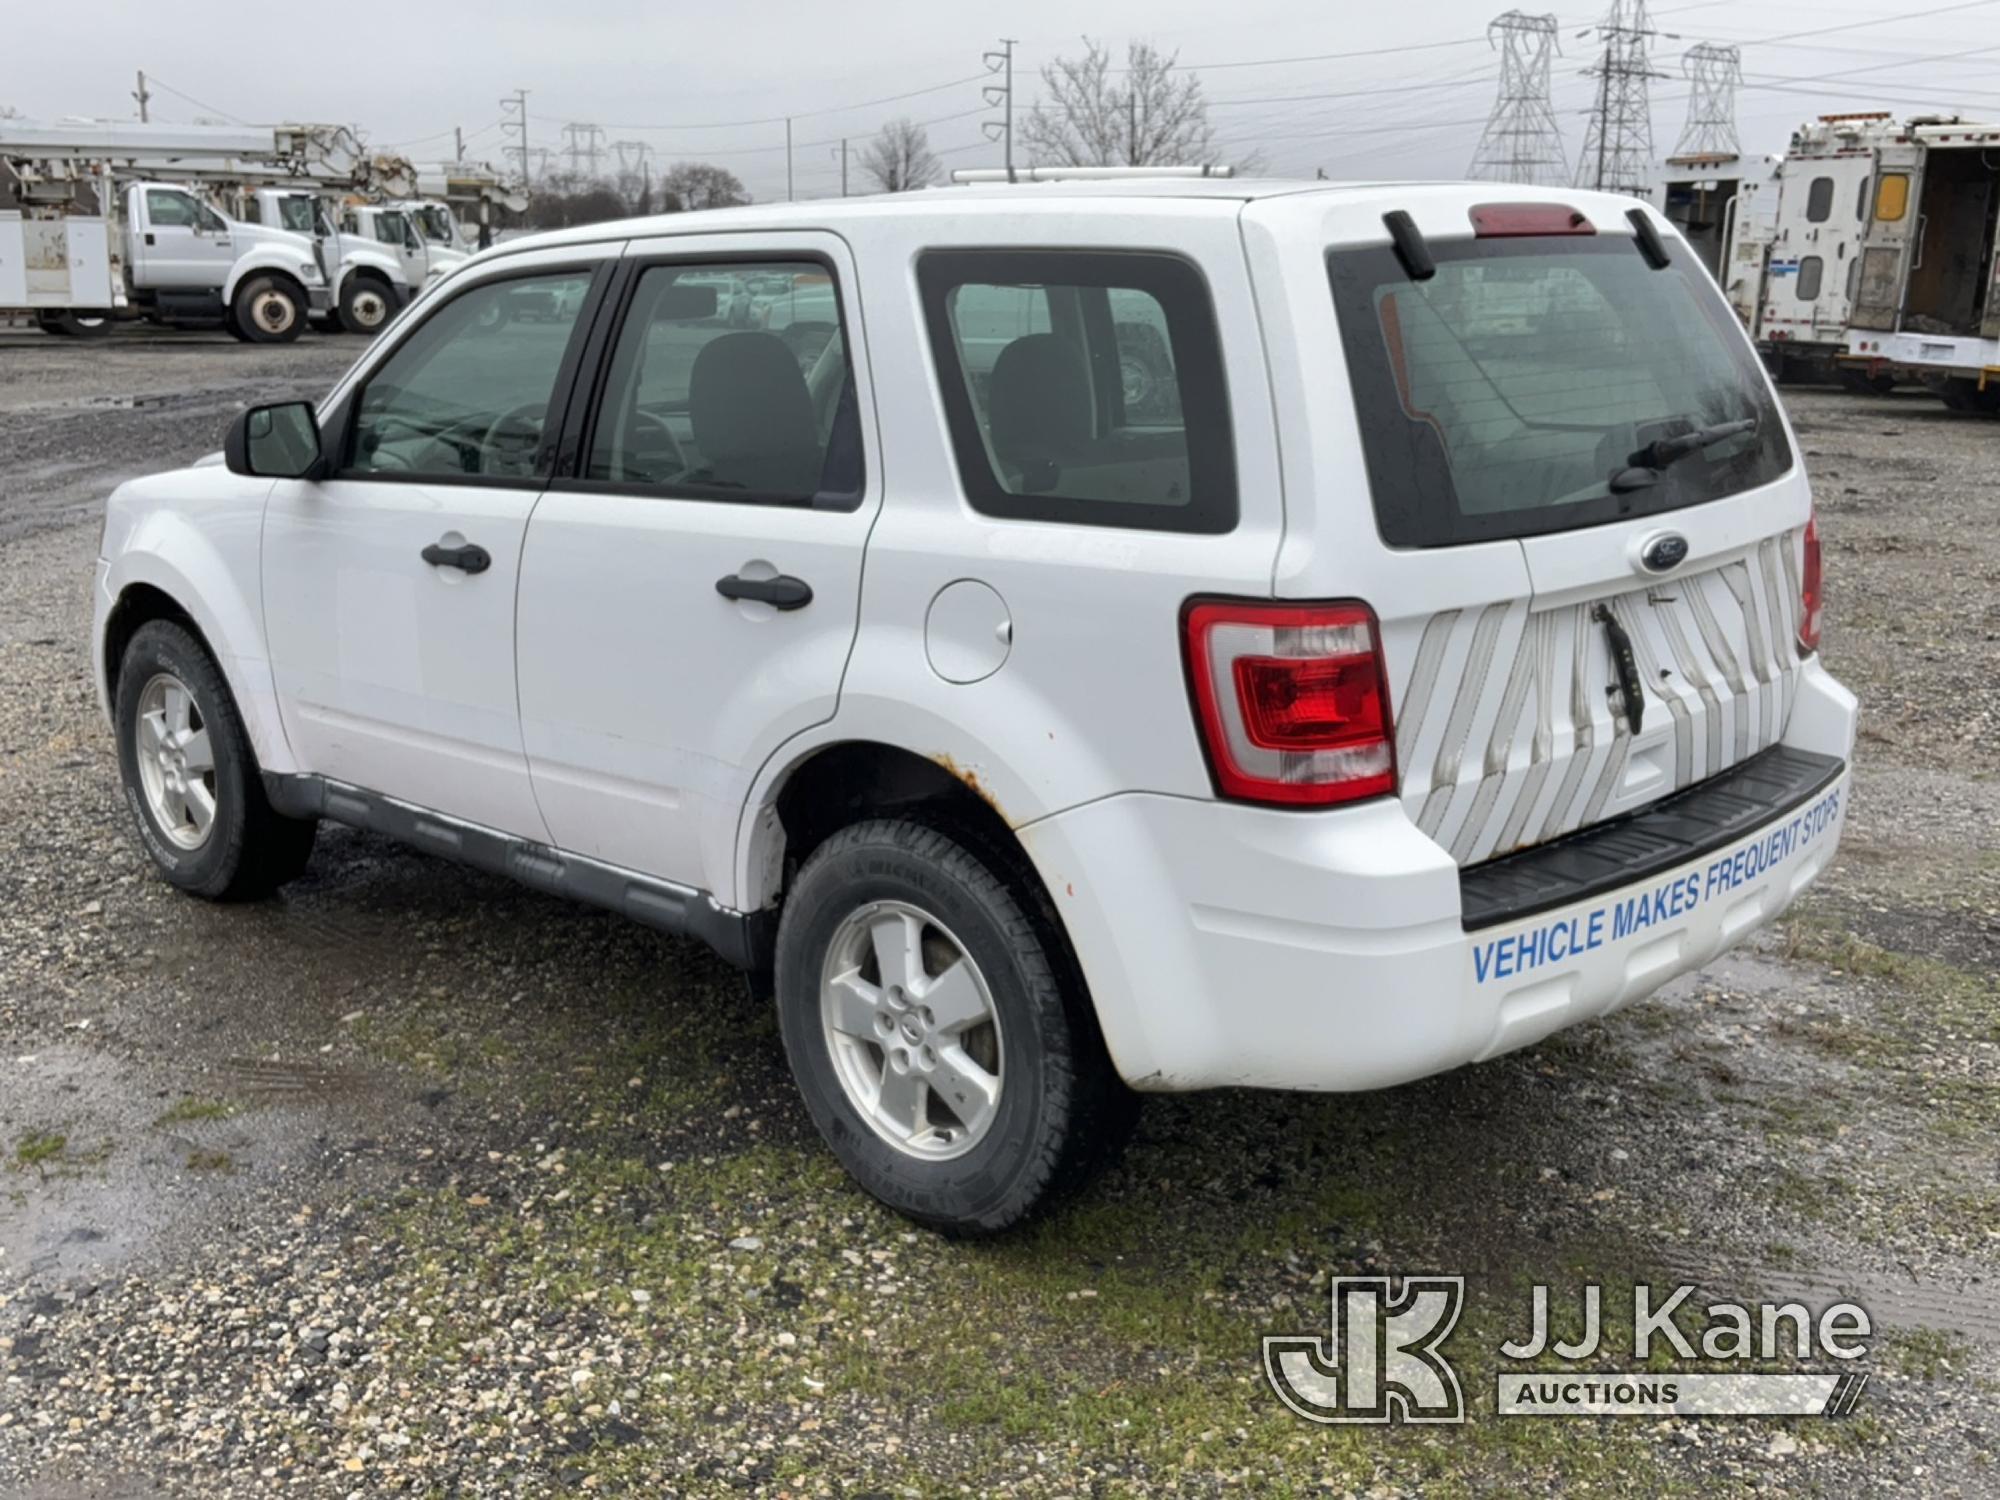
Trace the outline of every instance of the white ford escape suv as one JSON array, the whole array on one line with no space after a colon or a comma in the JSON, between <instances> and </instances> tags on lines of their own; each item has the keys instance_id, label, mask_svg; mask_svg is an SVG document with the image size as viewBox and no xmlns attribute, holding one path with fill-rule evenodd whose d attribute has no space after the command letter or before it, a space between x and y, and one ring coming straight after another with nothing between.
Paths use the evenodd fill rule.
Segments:
<instances>
[{"instance_id":1,"label":"white ford escape suv","mask_svg":"<svg viewBox=\"0 0 2000 1500\"><path fill-rule=\"evenodd\" d=\"M1131 1090L1379 1088L1510 1050L1645 995L1779 913L1832 857L1845 813L1856 704L1817 661L1821 570L1806 476L1772 390L1724 301L1669 224L1622 197L1498 187L1148 181L958 190L683 215L541 235L479 255L407 311L321 404L256 407L236 421L224 456L116 491L96 575L95 660L139 834L168 881L211 898L262 892L301 869L320 818L352 824L706 941L774 993L790 1062L818 1128L866 1188L916 1219L967 1232L1006 1227L1115 1137ZM741 326L717 286L778 287L785 327Z\"/></svg>"}]
</instances>

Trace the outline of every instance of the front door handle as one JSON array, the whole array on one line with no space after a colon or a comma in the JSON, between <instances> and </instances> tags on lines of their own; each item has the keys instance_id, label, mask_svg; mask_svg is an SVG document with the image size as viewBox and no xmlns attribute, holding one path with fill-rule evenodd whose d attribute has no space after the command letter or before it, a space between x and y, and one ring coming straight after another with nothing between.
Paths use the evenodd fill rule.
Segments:
<instances>
[{"instance_id":1,"label":"front door handle","mask_svg":"<svg viewBox=\"0 0 2000 1500\"><path fill-rule=\"evenodd\" d=\"M432 567L452 567L468 574L476 574L487 570L491 564L490 554L481 546L469 543L455 547L434 543L422 549L421 558Z\"/></svg>"},{"instance_id":2,"label":"front door handle","mask_svg":"<svg viewBox=\"0 0 2000 1500\"><path fill-rule=\"evenodd\" d=\"M716 580L716 591L725 598L736 600L753 600L767 603L782 611L795 610L809 604L813 597L812 589L805 581L787 574L768 579L748 579L736 574Z\"/></svg>"}]
</instances>

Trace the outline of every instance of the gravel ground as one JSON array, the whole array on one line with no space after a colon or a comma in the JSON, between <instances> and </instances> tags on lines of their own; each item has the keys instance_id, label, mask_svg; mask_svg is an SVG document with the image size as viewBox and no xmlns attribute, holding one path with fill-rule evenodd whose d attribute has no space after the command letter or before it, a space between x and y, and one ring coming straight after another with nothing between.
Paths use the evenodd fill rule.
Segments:
<instances>
[{"instance_id":1,"label":"gravel ground","mask_svg":"<svg viewBox=\"0 0 2000 1500\"><path fill-rule=\"evenodd\" d=\"M271 902L225 909L178 898L149 876L116 797L115 757L89 688L87 579L101 495L117 478L211 450L236 402L325 387L356 346L322 338L277 351L155 338L85 346L0 335L0 1493L53 1497L422 1494L1426 1493L1989 1495L2000 1485L2000 1111L2000 566L1991 423L1949 415L1925 397L1791 396L1818 484L1829 569L1828 661L1865 699L1864 761L1842 857L1791 922L1649 1003L1485 1066L1365 1098L1223 1095L1149 1101L1128 1156L1084 1197L1026 1235L974 1247L915 1233L853 1190L818 1144L788 1084L771 1017L704 951L357 834L328 829L309 875ZM1846 1420L1529 1422L1491 1415L1498 1341L1523 1332L1529 1284L1608 1289L1687 1280L1740 1299L1855 1295L1879 1324L1861 1408ZM1330 1274L1464 1271L1469 1308L1450 1346L1472 1402L1463 1428L1320 1429L1289 1416L1259 1376L1260 1334L1324 1331ZM1615 1330L1600 1367L1632 1362Z\"/></svg>"}]
</instances>

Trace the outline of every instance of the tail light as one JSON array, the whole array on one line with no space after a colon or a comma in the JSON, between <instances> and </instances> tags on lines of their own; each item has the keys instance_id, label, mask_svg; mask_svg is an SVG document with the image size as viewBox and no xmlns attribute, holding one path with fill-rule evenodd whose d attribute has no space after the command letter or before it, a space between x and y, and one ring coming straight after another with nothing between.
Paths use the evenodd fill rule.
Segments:
<instances>
[{"instance_id":1,"label":"tail light","mask_svg":"<svg viewBox=\"0 0 2000 1500\"><path fill-rule=\"evenodd\" d=\"M1813 655L1820 645L1823 600L1821 547L1815 516L1809 516L1803 538L1803 547L1800 620L1797 640L1801 657Z\"/></svg>"},{"instance_id":2,"label":"tail light","mask_svg":"<svg viewBox=\"0 0 2000 1500\"><path fill-rule=\"evenodd\" d=\"M1322 806L1392 793L1396 783L1390 704L1375 615L1365 603L1286 605L1237 601L1198 601L1184 615L1187 661L1197 712L1215 782L1224 796L1266 803Z\"/></svg>"}]
</instances>

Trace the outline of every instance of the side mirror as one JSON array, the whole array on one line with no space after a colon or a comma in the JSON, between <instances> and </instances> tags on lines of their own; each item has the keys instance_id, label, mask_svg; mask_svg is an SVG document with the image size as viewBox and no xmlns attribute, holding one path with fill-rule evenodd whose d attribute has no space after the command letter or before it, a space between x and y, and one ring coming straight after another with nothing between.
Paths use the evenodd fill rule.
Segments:
<instances>
[{"instance_id":1,"label":"side mirror","mask_svg":"<svg viewBox=\"0 0 2000 1500\"><path fill-rule=\"evenodd\" d=\"M285 479L317 479L323 468L320 436L313 407L307 402L290 402L253 407L239 414L228 429L224 445L225 464L230 472L246 476Z\"/></svg>"}]
</instances>

